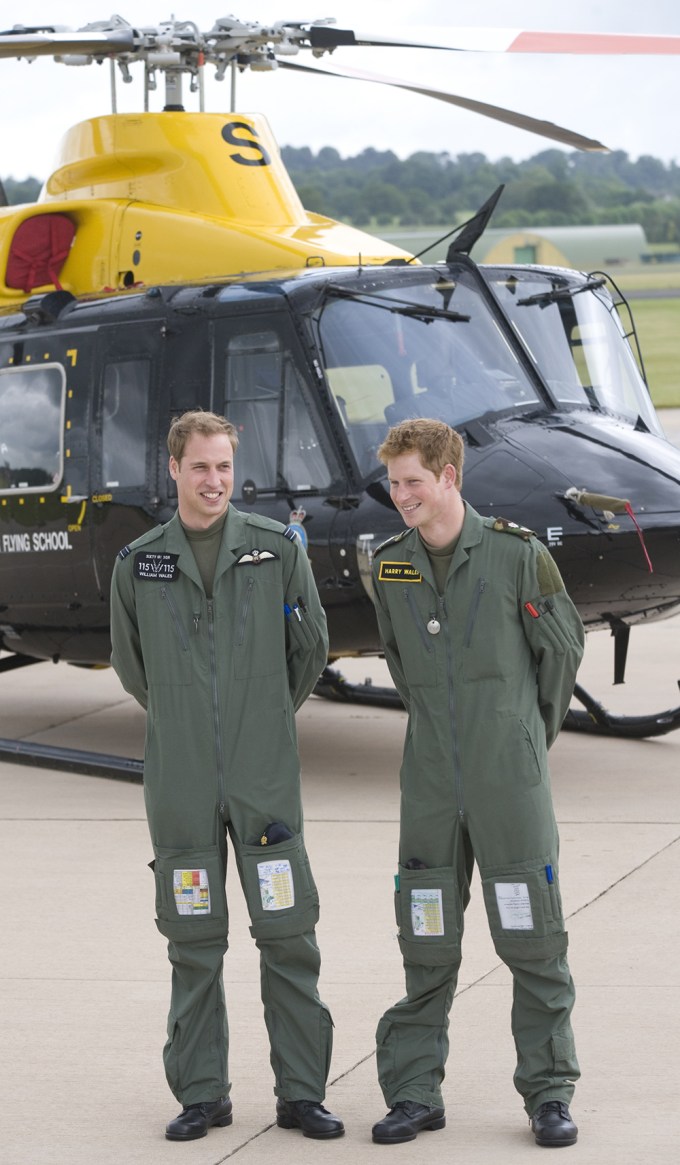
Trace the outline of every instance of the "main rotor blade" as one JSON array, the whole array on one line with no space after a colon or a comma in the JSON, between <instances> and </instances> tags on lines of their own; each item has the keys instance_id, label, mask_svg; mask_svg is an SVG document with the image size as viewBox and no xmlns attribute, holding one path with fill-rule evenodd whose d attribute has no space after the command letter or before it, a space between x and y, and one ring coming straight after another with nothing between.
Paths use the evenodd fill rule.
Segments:
<instances>
[{"instance_id":1,"label":"main rotor blade","mask_svg":"<svg viewBox=\"0 0 680 1165\"><path fill-rule=\"evenodd\" d=\"M0 33L0 58L28 58L42 56L78 55L98 57L134 51L135 46L133 29L116 31L95 33L65 33L39 32L35 33L7 32Z\"/></svg>"},{"instance_id":2,"label":"main rotor blade","mask_svg":"<svg viewBox=\"0 0 680 1165\"><path fill-rule=\"evenodd\" d=\"M345 79L361 80L395 87L460 107L504 123L581 150L592 152L608 152L608 147L594 139L590 139L553 123L535 118L496 106L451 94L445 91L346 67L320 68L279 60L279 67L318 74L335 76Z\"/></svg>"},{"instance_id":3,"label":"main rotor blade","mask_svg":"<svg viewBox=\"0 0 680 1165\"><path fill-rule=\"evenodd\" d=\"M331 49L346 45L380 47L406 47L434 49L449 51L471 51L589 55L680 55L680 36L660 34L587 33L475 27L425 26L409 28L409 38L358 33L353 30L311 25L308 30L310 43L313 48Z\"/></svg>"}]
</instances>

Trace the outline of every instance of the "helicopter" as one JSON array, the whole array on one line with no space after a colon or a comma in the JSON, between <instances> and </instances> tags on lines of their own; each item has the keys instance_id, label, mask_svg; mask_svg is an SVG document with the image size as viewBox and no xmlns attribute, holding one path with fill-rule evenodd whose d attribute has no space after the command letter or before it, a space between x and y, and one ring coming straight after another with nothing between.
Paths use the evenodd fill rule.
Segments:
<instances>
[{"instance_id":1,"label":"helicopter","mask_svg":"<svg viewBox=\"0 0 680 1165\"><path fill-rule=\"evenodd\" d=\"M480 512L531 528L550 549L588 631L609 630L614 640L614 680L623 683L631 627L675 614L680 607L680 452L666 441L652 404L628 304L606 275L532 265L480 266L470 256L502 193L497 190L469 222L454 229L445 262L433 264L355 229L304 210L263 116L185 111L182 82L200 93L207 64L222 73L279 65L316 72L289 59L304 50L318 57L343 45L415 46L405 38L366 37L328 21L258 25L221 17L207 33L174 19L152 28L137 28L114 16L73 32L49 25L0 32L0 58L52 56L66 65L110 61L113 93L116 68L144 67L145 112L94 117L68 130L38 203L0 210L0 672L48 659L87 667L109 663L108 595L113 563L120 548L174 512L177 494L166 464L165 437L172 417L197 406L227 414L240 432L233 502L289 524L308 551L330 628L330 664L343 657L381 653L371 595L371 557L376 545L403 528L376 452L390 425L411 416L436 416L457 428L466 443L465 498ZM577 686L585 711L571 711L564 726L627 736L658 735L680 726L680 708L638 717L614 716ZM429 89L426 93L579 148L599 151L602 143L544 121ZM320 695L369 702L399 702L395 692L347 682L329 665L316 688ZM165 108L156 114L147 108L159 72L165 79ZM680 37L655 38L656 51L680 52ZM540 34L525 34L526 51L546 51ZM614 36L611 51L632 51L631 39ZM597 51L600 44L585 34L576 51Z\"/></svg>"}]
</instances>

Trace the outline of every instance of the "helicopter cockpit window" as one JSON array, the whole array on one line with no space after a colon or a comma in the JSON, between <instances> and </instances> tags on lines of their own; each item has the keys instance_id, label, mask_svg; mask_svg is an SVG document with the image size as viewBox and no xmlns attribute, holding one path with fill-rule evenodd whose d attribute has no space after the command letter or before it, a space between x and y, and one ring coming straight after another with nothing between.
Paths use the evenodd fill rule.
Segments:
<instances>
[{"instance_id":1,"label":"helicopter cockpit window","mask_svg":"<svg viewBox=\"0 0 680 1165\"><path fill-rule=\"evenodd\" d=\"M43 365L39 367L19 367L0 370L0 493L49 491L57 489L61 483L63 468L63 448L65 373L61 365Z\"/></svg>"},{"instance_id":2,"label":"helicopter cockpit window","mask_svg":"<svg viewBox=\"0 0 680 1165\"><path fill-rule=\"evenodd\" d=\"M242 487L245 480L254 482L258 492L270 492L283 489L296 493L324 489L332 482L328 461L320 442L313 413L304 395L301 377L279 333L273 330L234 336L227 345L224 413L236 425L239 436L238 455L235 460L235 497L242 496Z\"/></svg>"},{"instance_id":3,"label":"helicopter cockpit window","mask_svg":"<svg viewBox=\"0 0 680 1165\"><path fill-rule=\"evenodd\" d=\"M120 489L143 486L145 481L147 418L151 363L147 360L131 359L108 364L104 370L102 424L102 481L106 489Z\"/></svg>"},{"instance_id":4,"label":"helicopter cockpit window","mask_svg":"<svg viewBox=\"0 0 680 1165\"><path fill-rule=\"evenodd\" d=\"M425 269L418 274L379 286L358 278L355 286L347 281L330 290L316 321L325 371L360 472L364 477L378 469L376 452L390 425L413 416L441 419L455 427L480 416L540 406L541 401L469 273L461 270L456 280Z\"/></svg>"},{"instance_id":5,"label":"helicopter cockpit window","mask_svg":"<svg viewBox=\"0 0 680 1165\"><path fill-rule=\"evenodd\" d=\"M634 425L641 419L649 430L656 433L661 431L646 388L611 297L598 280L590 280L588 289L578 278L552 272L487 269L487 274L504 308L542 373L557 403L616 414Z\"/></svg>"}]
</instances>

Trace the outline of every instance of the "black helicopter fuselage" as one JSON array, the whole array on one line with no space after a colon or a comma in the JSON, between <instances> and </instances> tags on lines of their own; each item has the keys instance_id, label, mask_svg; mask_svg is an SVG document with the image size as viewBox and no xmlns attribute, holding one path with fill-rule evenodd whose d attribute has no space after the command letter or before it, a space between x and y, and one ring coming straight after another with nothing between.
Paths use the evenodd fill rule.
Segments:
<instances>
[{"instance_id":1,"label":"black helicopter fuselage","mask_svg":"<svg viewBox=\"0 0 680 1165\"><path fill-rule=\"evenodd\" d=\"M615 627L670 615L680 606L680 453L665 440L609 298L603 290L574 273L524 268L480 269L464 257L449 266L315 269L280 277L261 276L188 287L155 287L79 301L60 291L28 301L21 310L0 317L0 648L23 656L91 664L109 661L108 594L113 563L120 548L175 511L174 484L168 474L165 438L171 418L196 406L227 414L240 431L233 504L299 527L328 617L332 658L380 650L367 577L372 547L402 527L375 452L390 424L412 415L438 416L459 428L467 444L463 495L482 515L499 515L533 529L552 551L587 628ZM641 535L627 511L578 499L578 491L631 503Z\"/></svg>"}]
</instances>

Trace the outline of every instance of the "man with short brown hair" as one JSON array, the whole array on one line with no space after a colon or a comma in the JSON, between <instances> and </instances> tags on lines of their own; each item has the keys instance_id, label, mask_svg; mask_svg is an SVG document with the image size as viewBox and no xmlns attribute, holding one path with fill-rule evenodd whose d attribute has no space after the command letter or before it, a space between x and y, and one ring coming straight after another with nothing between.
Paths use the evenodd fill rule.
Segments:
<instances>
[{"instance_id":1,"label":"man with short brown hair","mask_svg":"<svg viewBox=\"0 0 680 1165\"><path fill-rule=\"evenodd\" d=\"M461 959L461 939L474 862L478 865L495 950L513 974L512 1028L517 1052L516 1080L537 1144L556 1147L574 1144L578 1135L568 1107L579 1074L570 1019L575 994L566 958L567 940L558 885L558 841L546 757L566 714L583 648L583 628L553 560L532 532L502 519L482 518L461 497L463 442L444 422L415 418L392 428L377 454L387 466L391 497L408 528L379 547L373 558L373 589L380 632L390 673L410 715L401 773L401 820L396 908L407 995L384 1014L377 1031L377 1072L390 1113L373 1127L373 1141L388 1144L413 1140L421 1129L441 1129L446 1121L441 1089L448 1049L448 1019Z\"/></svg>"},{"instance_id":2,"label":"man with short brown hair","mask_svg":"<svg viewBox=\"0 0 680 1165\"><path fill-rule=\"evenodd\" d=\"M174 422L169 432L170 473L177 484L178 511L169 522L148 532L120 552L114 569L111 601L112 663L127 691L148 711L143 786L153 849L158 931L166 937L172 968L172 993L164 1060L169 1086L184 1109L165 1129L168 1140L193 1140L232 1122L228 1060L228 1028L222 976L223 957L228 945L228 915L225 883L229 837L260 954L261 990L275 1080L277 1124L317 1139L341 1136L344 1124L323 1107L332 1046L332 1020L317 991L320 958L315 936L319 900L305 850L294 712L311 692L327 659L326 623L307 556L292 530L259 515L239 513L230 506L237 432L224 417L194 409Z\"/></svg>"}]
</instances>

